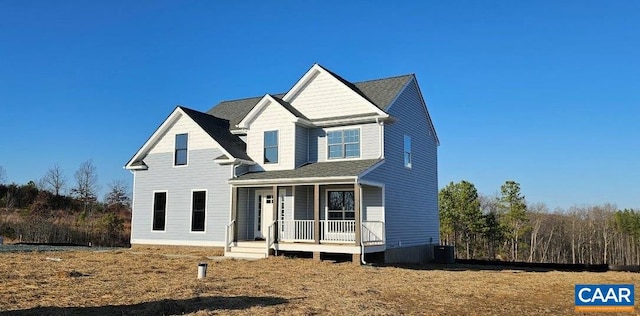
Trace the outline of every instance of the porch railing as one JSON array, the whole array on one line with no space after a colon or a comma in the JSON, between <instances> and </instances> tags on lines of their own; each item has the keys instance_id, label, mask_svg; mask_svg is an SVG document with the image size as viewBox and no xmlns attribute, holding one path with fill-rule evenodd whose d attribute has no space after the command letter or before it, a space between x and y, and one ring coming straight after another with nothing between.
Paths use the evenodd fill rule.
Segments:
<instances>
[{"instance_id":1,"label":"porch railing","mask_svg":"<svg viewBox=\"0 0 640 316\"><path fill-rule=\"evenodd\" d=\"M324 220L320 222L320 241L341 242L355 242L355 220Z\"/></svg>"},{"instance_id":2,"label":"porch railing","mask_svg":"<svg viewBox=\"0 0 640 316\"><path fill-rule=\"evenodd\" d=\"M279 227L278 236L278 240L292 242L313 242L315 237L314 224L314 220L282 220L277 222ZM320 220L320 225L319 238L321 242L355 242L355 220ZM382 245L385 241L385 229L384 222L380 221L362 221L361 235L362 241L365 246L372 245ZM273 236L270 230L268 236Z\"/></svg>"},{"instance_id":3,"label":"porch railing","mask_svg":"<svg viewBox=\"0 0 640 316\"><path fill-rule=\"evenodd\" d=\"M269 256L270 249L273 245L275 242L276 237L275 236L276 225L277 221L274 220L267 228L266 245L266 255Z\"/></svg>"},{"instance_id":4,"label":"porch railing","mask_svg":"<svg viewBox=\"0 0 640 316\"><path fill-rule=\"evenodd\" d=\"M384 222L380 221L362 221L362 227L361 234L362 242L365 246L370 245L383 245L385 242L385 231Z\"/></svg>"},{"instance_id":5,"label":"porch railing","mask_svg":"<svg viewBox=\"0 0 640 316\"><path fill-rule=\"evenodd\" d=\"M233 220L228 224L226 225L225 230L225 240L224 253L226 254L230 249L230 248L234 241L234 234L235 236L234 228L235 220Z\"/></svg>"},{"instance_id":6,"label":"porch railing","mask_svg":"<svg viewBox=\"0 0 640 316\"><path fill-rule=\"evenodd\" d=\"M280 235L280 240L287 241L301 242L305 242L314 241L314 220L282 220L278 222L281 226Z\"/></svg>"}]
</instances>

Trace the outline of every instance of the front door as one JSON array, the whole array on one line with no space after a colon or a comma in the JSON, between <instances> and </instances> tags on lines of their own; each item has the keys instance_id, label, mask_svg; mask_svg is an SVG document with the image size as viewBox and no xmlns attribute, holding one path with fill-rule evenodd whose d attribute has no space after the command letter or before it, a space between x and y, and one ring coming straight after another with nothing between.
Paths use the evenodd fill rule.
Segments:
<instances>
[{"instance_id":1,"label":"front door","mask_svg":"<svg viewBox=\"0 0 640 316\"><path fill-rule=\"evenodd\" d=\"M273 222L273 209L274 197L272 191L256 191L255 219L254 223L255 233L255 238L266 239L268 226Z\"/></svg>"}]
</instances>

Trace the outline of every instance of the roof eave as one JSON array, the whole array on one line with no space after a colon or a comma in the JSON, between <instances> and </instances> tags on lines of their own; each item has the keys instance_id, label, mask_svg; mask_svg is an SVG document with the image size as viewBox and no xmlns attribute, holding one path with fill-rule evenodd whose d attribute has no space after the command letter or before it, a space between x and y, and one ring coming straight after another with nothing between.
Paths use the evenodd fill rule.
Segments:
<instances>
[{"instance_id":1,"label":"roof eave","mask_svg":"<svg viewBox=\"0 0 640 316\"><path fill-rule=\"evenodd\" d=\"M256 186L274 184L306 184L329 183L335 184L350 183L354 183L358 180L358 176L342 176L338 177L319 177L297 178L275 178L265 179L249 179L245 180L233 179L227 180L231 185L238 186L238 185L245 186Z\"/></svg>"}]
</instances>

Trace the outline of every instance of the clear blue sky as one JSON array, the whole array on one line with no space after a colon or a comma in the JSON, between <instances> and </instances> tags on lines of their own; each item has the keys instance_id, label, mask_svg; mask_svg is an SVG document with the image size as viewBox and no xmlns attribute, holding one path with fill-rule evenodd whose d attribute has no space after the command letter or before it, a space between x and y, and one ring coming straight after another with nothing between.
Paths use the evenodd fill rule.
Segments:
<instances>
[{"instance_id":1,"label":"clear blue sky","mask_svg":"<svg viewBox=\"0 0 640 316\"><path fill-rule=\"evenodd\" d=\"M414 3L359 1L0 1L0 164L6 169L9 181L20 183L39 179L55 163L61 164L70 182L81 161L93 158L103 187L115 178L131 182L132 175L121 168L178 103L204 112L222 100L287 91L315 61L354 82L409 73L416 73L441 141L439 152L439 186L464 179L473 182L483 194L495 194L506 179L519 182L529 202L544 202L551 208L610 202L625 207L640 208L640 20L640 1L418 1Z\"/></svg>"}]
</instances>

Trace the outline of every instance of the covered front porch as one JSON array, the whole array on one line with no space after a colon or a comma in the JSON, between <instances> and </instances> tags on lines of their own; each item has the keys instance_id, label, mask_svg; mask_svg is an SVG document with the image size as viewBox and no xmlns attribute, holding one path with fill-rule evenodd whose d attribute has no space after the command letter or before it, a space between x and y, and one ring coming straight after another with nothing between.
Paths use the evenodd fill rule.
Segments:
<instances>
[{"instance_id":1,"label":"covered front porch","mask_svg":"<svg viewBox=\"0 0 640 316\"><path fill-rule=\"evenodd\" d=\"M234 252L233 247L248 241L264 242L264 255L279 251L291 251L358 254L385 251L384 200L384 185L366 182L353 177L343 181L331 180L307 182L295 181L272 181L275 183L240 183L232 184L232 209L229 223L226 230L225 253Z\"/></svg>"}]
</instances>

